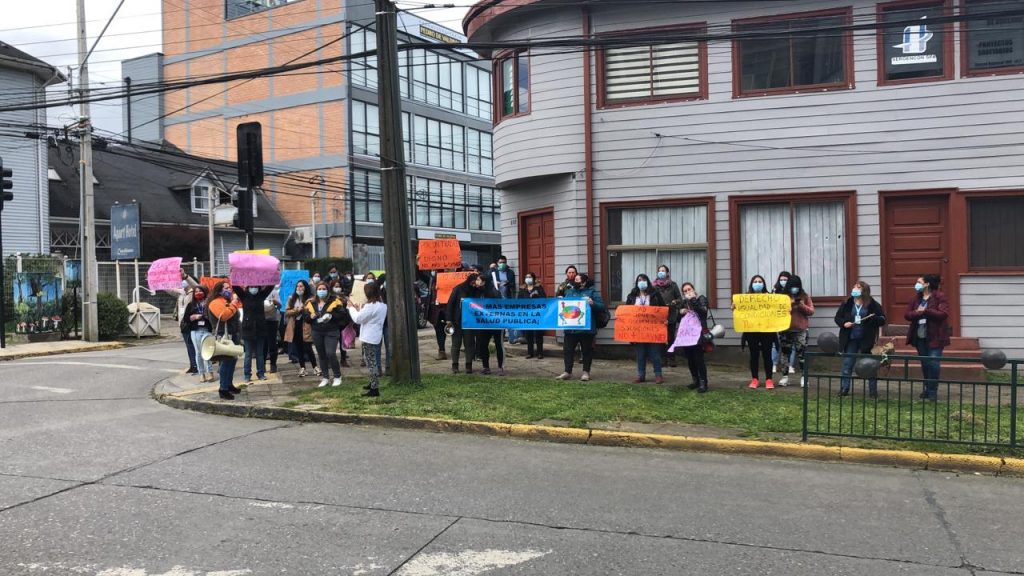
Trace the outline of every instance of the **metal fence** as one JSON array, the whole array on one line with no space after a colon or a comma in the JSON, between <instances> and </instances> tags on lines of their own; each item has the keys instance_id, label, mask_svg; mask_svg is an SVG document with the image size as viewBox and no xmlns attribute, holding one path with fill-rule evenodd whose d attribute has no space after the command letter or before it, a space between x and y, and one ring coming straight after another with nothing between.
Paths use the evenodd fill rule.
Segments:
<instances>
[{"instance_id":1,"label":"metal fence","mask_svg":"<svg viewBox=\"0 0 1024 576\"><path fill-rule=\"evenodd\" d=\"M846 437L884 440L913 441L1011 447L1021 447L1020 433L1023 413L1019 410L1018 386L1023 360L1009 360L1003 370L986 372L978 358L939 357L940 374L930 398L920 371L921 360L935 360L916 356L887 356L874 379L865 378L854 373L847 377L834 368L836 357L808 352L804 368L803 438L810 436ZM851 362L861 358L880 358L876 356L842 354L839 359L850 358ZM940 375L943 363L951 374L951 379Z\"/></svg>"},{"instance_id":2,"label":"metal fence","mask_svg":"<svg viewBox=\"0 0 1024 576\"><path fill-rule=\"evenodd\" d=\"M159 291L153 295L146 289L147 283L147 274L151 263L138 261L98 262L98 272L99 292L106 292L113 293L129 304L135 300L134 292L138 287L138 299L159 308L162 314L172 314L175 309L177 296ZM187 273L197 279L204 275L205 263L197 260L182 262Z\"/></svg>"}]
</instances>

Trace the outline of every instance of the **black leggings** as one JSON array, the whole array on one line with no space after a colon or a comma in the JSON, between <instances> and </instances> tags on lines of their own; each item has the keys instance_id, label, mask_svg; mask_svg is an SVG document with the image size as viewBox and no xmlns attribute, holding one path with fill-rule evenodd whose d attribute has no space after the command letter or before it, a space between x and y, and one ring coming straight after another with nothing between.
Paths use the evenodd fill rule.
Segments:
<instances>
[{"instance_id":1,"label":"black leggings","mask_svg":"<svg viewBox=\"0 0 1024 576\"><path fill-rule=\"evenodd\" d=\"M317 363L313 348L313 342L303 342L302 339L294 342L295 351L300 368L305 368L305 360L308 359L312 368L317 368Z\"/></svg>"},{"instance_id":2,"label":"black leggings","mask_svg":"<svg viewBox=\"0 0 1024 576\"><path fill-rule=\"evenodd\" d=\"M477 357L479 358L484 369L489 369L489 363L490 357L489 348L489 344L492 339L495 343L495 352L499 369L503 368L504 360L504 353L502 339L502 330L485 330L479 332L476 340L477 352Z\"/></svg>"},{"instance_id":3,"label":"black leggings","mask_svg":"<svg viewBox=\"0 0 1024 576\"><path fill-rule=\"evenodd\" d=\"M763 361L766 375L766 379L771 379L772 375L771 370L771 350L776 338L774 334L766 333L747 333L746 340L749 347L751 377L757 379L759 374L759 359Z\"/></svg>"},{"instance_id":4,"label":"black leggings","mask_svg":"<svg viewBox=\"0 0 1024 576\"><path fill-rule=\"evenodd\" d=\"M705 356L702 343L695 345L682 348L688 363L689 370L691 374L692 378L695 383L707 383L707 369L705 360Z\"/></svg>"}]
</instances>

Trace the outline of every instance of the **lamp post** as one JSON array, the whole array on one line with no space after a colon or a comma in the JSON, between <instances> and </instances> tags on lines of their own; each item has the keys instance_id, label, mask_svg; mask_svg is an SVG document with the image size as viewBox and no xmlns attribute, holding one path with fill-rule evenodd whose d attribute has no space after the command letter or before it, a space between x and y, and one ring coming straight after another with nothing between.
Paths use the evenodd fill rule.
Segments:
<instances>
[{"instance_id":1,"label":"lamp post","mask_svg":"<svg viewBox=\"0 0 1024 576\"><path fill-rule=\"evenodd\" d=\"M316 220L317 204L316 199L321 190L313 190L311 193L311 217L312 239L312 258L317 258L317 241ZM318 185L322 188L325 183L323 176L318 174L309 179L309 183L312 185Z\"/></svg>"}]
</instances>

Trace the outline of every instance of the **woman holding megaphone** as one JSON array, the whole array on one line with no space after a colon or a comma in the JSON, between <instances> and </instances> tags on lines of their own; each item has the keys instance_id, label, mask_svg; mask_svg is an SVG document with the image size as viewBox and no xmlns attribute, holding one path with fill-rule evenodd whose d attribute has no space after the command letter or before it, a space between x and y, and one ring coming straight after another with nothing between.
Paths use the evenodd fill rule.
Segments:
<instances>
[{"instance_id":1,"label":"woman holding megaphone","mask_svg":"<svg viewBox=\"0 0 1024 576\"><path fill-rule=\"evenodd\" d=\"M209 296L209 302L207 312L215 329L215 336L219 339L227 334L233 344L238 345L240 326L238 314L242 306L233 292L230 282L222 281L217 283ZM232 355L221 357L219 371L219 396L223 399L232 400L240 390L233 385L233 377L237 362L237 357Z\"/></svg>"}]
</instances>

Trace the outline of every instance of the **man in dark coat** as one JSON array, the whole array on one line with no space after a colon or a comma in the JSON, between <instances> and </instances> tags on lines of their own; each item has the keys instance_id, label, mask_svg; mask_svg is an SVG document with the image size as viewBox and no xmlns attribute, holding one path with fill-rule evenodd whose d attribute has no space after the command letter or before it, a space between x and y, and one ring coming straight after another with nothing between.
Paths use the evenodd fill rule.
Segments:
<instances>
[{"instance_id":1,"label":"man in dark coat","mask_svg":"<svg viewBox=\"0 0 1024 576\"><path fill-rule=\"evenodd\" d=\"M477 273L472 273L460 284L454 288L448 302L446 313L448 318L447 325L453 327L451 356L452 362L452 373L459 373L460 347L464 347L466 358L465 366L467 374L471 374L473 357L476 352L475 331L462 331L462 303L465 298L478 298L483 296L486 281Z\"/></svg>"}]
</instances>

